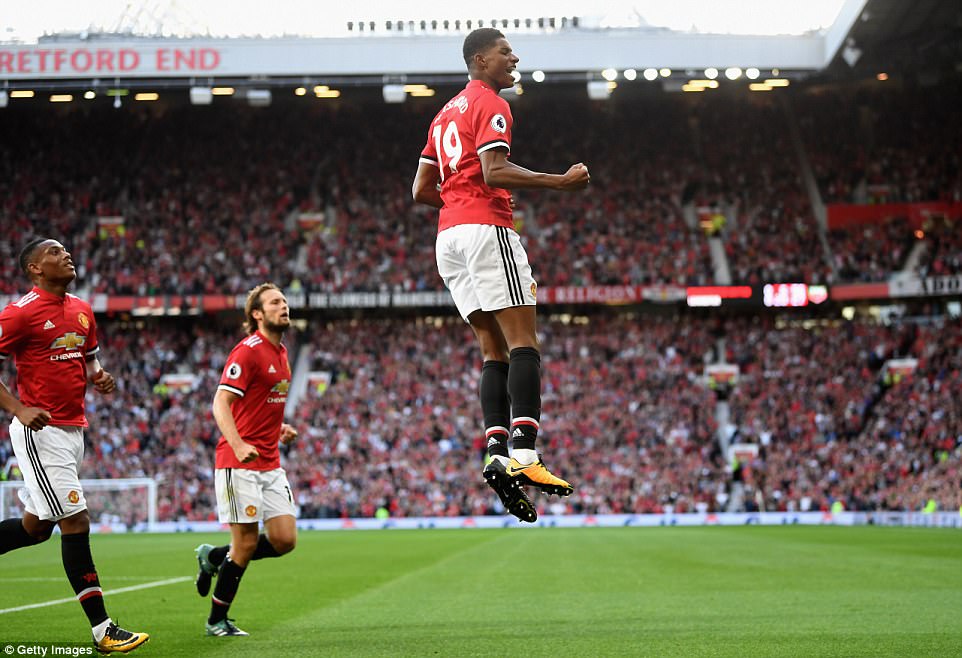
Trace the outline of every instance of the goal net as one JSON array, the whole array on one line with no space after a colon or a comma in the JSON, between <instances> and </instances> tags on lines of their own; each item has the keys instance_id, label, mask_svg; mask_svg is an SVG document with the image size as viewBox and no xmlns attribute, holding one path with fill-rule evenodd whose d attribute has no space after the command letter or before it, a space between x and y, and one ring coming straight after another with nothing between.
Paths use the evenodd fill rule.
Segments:
<instances>
[{"instance_id":1,"label":"goal net","mask_svg":"<svg viewBox=\"0 0 962 658\"><path fill-rule=\"evenodd\" d=\"M120 478L116 479L89 479L80 481L85 495L93 532L138 532L151 531L156 528L158 491L157 482L150 478ZM0 481L0 518L22 516L24 509L17 492L25 485L22 480Z\"/></svg>"}]
</instances>

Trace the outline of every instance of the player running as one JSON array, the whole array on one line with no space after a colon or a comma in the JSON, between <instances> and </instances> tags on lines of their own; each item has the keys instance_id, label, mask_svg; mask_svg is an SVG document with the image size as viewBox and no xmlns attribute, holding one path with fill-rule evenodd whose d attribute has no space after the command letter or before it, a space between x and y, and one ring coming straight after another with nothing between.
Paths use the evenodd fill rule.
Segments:
<instances>
[{"instance_id":1,"label":"player running","mask_svg":"<svg viewBox=\"0 0 962 658\"><path fill-rule=\"evenodd\" d=\"M103 395L115 391L115 379L101 367L95 319L90 305L65 291L77 274L70 254L58 240L34 239L23 248L19 256L20 267L34 285L31 291L0 312L0 361L13 356L16 367L18 399L0 382L0 407L14 416L9 429L14 452L26 486L18 492L25 509L23 517L0 521L0 554L49 540L55 526L60 526L62 562L69 582L91 625L95 650L101 653L128 653L148 641L150 635L121 629L106 613L99 577L90 551L90 520L78 471L84 455L84 428L88 426L83 403L88 382Z\"/></svg>"},{"instance_id":2,"label":"player running","mask_svg":"<svg viewBox=\"0 0 962 658\"><path fill-rule=\"evenodd\" d=\"M573 164L564 175L533 172L509 161L513 120L508 103L497 93L514 85L513 73L519 60L501 31L488 27L471 31L463 43L463 54L470 78L468 85L445 105L431 123L412 189L414 200L440 209L436 254L438 270L462 316L477 336L483 362L480 385L480 398L490 460L482 474L509 512L523 521L534 522L538 514L520 484L532 485L549 494L571 495L573 487L548 471L535 448L541 413L541 381L539 344L536 333L536 287L524 248L514 227L510 188L542 188L569 191L585 189L590 180L585 164Z\"/></svg>"},{"instance_id":3,"label":"player running","mask_svg":"<svg viewBox=\"0 0 962 658\"><path fill-rule=\"evenodd\" d=\"M279 442L287 444L296 439L297 431L283 421L291 374L286 347L282 343L282 335L291 326L287 299L275 284L263 283L249 292L245 306L247 337L235 346L228 358L213 403L213 415L222 435L217 444L215 463L215 484L219 521L230 525L231 543L217 548L205 543L195 549L199 565L196 583L198 594L205 597L210 590L212 576L217 575L206 632L209 636L248 636L226 616L250 560L279 557L294 550L297 534L293 497L284 469L280 467ZM259 521L264 523L266 534L259 534Z\"/></svg>"}]
</instances>

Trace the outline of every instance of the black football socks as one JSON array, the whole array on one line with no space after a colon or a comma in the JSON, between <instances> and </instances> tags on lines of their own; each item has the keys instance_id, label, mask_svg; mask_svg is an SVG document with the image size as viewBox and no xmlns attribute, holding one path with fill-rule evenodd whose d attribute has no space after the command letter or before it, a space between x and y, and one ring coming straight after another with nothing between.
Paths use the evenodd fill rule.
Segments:
<instances>
[{"instance_id":1,"label":"black football socks","mask_svg":"<svg viewBox=\"0 0 962 658\"><path fill-rule=\"evenodd\" d=\"M511 402L512 417L511 440L512 449L534 449L540 423L541 403L541 361L539 351L532 347L522 347L511 350L507 386Z\"/></svg>"},{"instance_id":2,"label":"black football socks","mask_svg":"<svg viewBox=\"0 0 962 658\"><path fill-rule=\"evenodd\" d=\"M212 604L208 623L213 625L225 619L231 604L238 590L240 581L245 571L245 567L241 567L235 564L228 556L220 567L212 598Z\"/></svg>"},{"instance_id":3,"label":"black football socks","mask_svg":"<svg viewBox=\"0 0 962 658\"><path fill-rule=\"evenodd\" d=\"M0 522L0 555L23 547L34 545L40 542L29 534L25 529L20 518L11 518Z\"/></svg>"},{"instance_id":4,"label":"black football socks","mask_svg":"<svg viewBox=\"0 0 962 658\"><path fill-rule=\"evenodd\" d=\"M251 560L258 560L266 558L276 558L282 555L273 546L270 542L266 534L261 533L258 539L258 543Z\"/></svg>"},{"instance_id":5,"label":"black football socks","mask_svg":"<svg viewBox=\"0 0 962 658\"><path fill-rule=\"evenodd\" d=\"M257 546L250 560L258 560L266 558L274 558L279 557L282 555L273 547L265 533L259 535ZM226 557L229 551L229 545L212 548L208 555L208 561L213 565L219 569Z\"/></svg>"},{"instance_id":6,"label":"black football socks","mask_svg":"<svg viewBox=\"0 0 962 658\"><path fill-rule=\"evenodd\" d=\"M508 393L509 364L500 361L488 360L483 363L480 381L480 397L482 412L484 420L488 456L492 458L498 456L508 458L508 439L510 420L510 403Z\"/></svg>"},{"instance_id":7,"label":"black football socks","mask_svg":"<svg viewBox=\"0 0 962 658\"><path fill-rule=\"evenodd\" d=\"M62 560L66 575L92 627L96 627L108 619L103 600L103 595L98 575L95 568L90 550L89 533L75 533L71 534L63 534L61 538Z\"/></svg>"}]
</instances>

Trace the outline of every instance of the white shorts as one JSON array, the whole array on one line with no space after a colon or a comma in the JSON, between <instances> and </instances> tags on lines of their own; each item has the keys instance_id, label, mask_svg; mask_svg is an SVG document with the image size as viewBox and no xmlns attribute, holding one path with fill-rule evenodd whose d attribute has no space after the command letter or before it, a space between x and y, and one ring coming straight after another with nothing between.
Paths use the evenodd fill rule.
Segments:
<instances>
[{"instance_id":1,"label":"white shorts","mask_svg":"<svg viewBox=\"0 0 962 658\"><path fill-rule=\"evenodd\" d=\"M215 472L215 488L218 507L218 518L221 523L255 523L282 515L296 516L292 493L284 469L280 468L266 471L238 468L217 468Z\"/></svg>"},{"instance_id":2,"label":"white shorts","mask_svg":"<svg viewBox=\"0 0 962 658\"><path fill-rule=\"evenodd\" d=\"M84 436L82 427L49 425L37 432L23 425L18 419L14 418L10 426L10 434L14 452L24 479L25 486L19 490L19 497L27 511L43 520L57 521L73 515L86 509L86 501L79 480L79 470L84 454Z\"/></svg>"},{"instance_id":3,"label":"white shorts","mask_svg":"<svg viewBox=\"0 0 962 658\"><path fill-rule=\"evenodd\" d=\"M533 278L527 255L516 232L505 227L479 224L463 224L448 228L438 234L436 244L436 258L438 270L452 296L460 314L467 321L470 314L477 310L494 311L516 306L535 305L537 285Z\"/></svg>"}]
</instances>

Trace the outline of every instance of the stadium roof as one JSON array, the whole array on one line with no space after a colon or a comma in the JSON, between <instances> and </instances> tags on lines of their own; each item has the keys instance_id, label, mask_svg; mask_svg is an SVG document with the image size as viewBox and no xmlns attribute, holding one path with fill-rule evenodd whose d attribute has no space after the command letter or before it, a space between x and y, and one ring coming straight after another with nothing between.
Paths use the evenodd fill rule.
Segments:
<instances>
[{"instance_id":1,"label":"stadium roof","mask_svg":"<svg viewBox=\"0 0 962 658\"><path fill-rule=\"evenodd\" d=\"M317 3L312 0L281 0L245 3L241 12L235 0L205 0L190 3L180 0L89 0L80 4L73 0L49 0L40 5L28 0L5 0L6 8L20 6L20 11L11 18L0 40L35 43L44 35L86 32L116 32L142 36L191 37L274 37L281 36L326 37L346 36L361 23L375 23L375 31L385 31L387 22L408 22L502 18L577 17L582 26L592 28L625 28L652 27L684 32L766 35L798 35L830 28L839 16L844 0L775 1L771 0L604 0L592 3L581 0L527 0L508 9L480 10L475 2L452 0L441 4L431 0L406 0L402 3L385 0L356 0L350 3Z\"/></svg>"},{"instance_id":2,"label":"stadium roof","mask_svg":"<svg viewBox=\"0 0 962 658\"><path fill-rule=\"evenodd\" d=\"M636 12L633 25L620 27L610 17L562 16L477 19L436 18L402 21L350 21L344 26L353 36L313 38L233 38L149 36L128 27L114 32L86 32L47 36L36 45L0 46L0 80L23 81L88 78L146 79L232 78L237 85L246 77L281 85L299 76L314 78L304 83L351 79L357 84L403 81L404 76L417 75L425 82L463 81L465 73L459 54L462 36L473 27L493 24L505 31L522 59L519 71L529 74L537 69L548 74L549 82L596 77L603 71L653 68L676 71L681 78L711 67L722 70L732 67L810 72L822 69L831 59L867 0L831 0L837 13L830 27L792 35L715 34L698 31L681 32L652 25ZM169 21L181 24L179 14ZM179 4L166 0L169 9ZM156 32L164 32L162 21Z\"/></svg>"},{"instance_id":3,"label":"stadium roof","mask_svg":"<svg viewBox=\"0 0 962 658\"><path fill-rule=\"evenodd\" d=\"M459 52L464 33L481 23L503 29L520 55L522 82L530 81L535 71L547 82L589 81L630 72L642 84L642 69L661 70L658 77L681 80L702 76L707 69L761 69L763 77L776 69L783 77L802 78L822 72L832 78L911 68L957 69L962 61L962 11L957 3L928 0L907 3L896 0L826 0L815 4L832 14L830 26L791 34L760 35L708 33L694 20L699 29L679 31L660 25L670 23L668 14L658 14L654 3L621 3L621 13L610 11L615 3L601 3L588 15L474 19L444 17L385 21L367 20L366 7L393 6L397 3L352 3L349 14L357 13L357 21L327 21L341 32L339 37L218 38L196 35L202 29L214 34L215 25L196 22L189 13L215 5L215 0L187 8L177 0L146 0L127 6L110 31L64 33L42 37L36 45L0 43L0 90L30 84L38 89L69 86L95 88L107 85L177 87L226 84L242 88L292 85L375 85L401 83L460 84L465 75ZM784 14L793 14L800 6L766 0L763 5L780 7ZM407 16L417 16L429 4L404 3ZM586 3L562 1L552 4L559 10L586 7ZM304 3L291 0L269 6L289 10ZM317 10L300 15L306 32ZM674 4L691 11L697 0L675 0ZM715 3L711 6L733 7L744 3ZM333 15L333 7L325 4L324 16ZM521 4L526 12L539 4Z\"/></svg>"},{"instance_id":4,"label":"stadium roof","mask_svg":"<svg viewBox=\"0 0 962 658\"><path fill-rule=\"evenodd\" d=\"M827 72L834 78L884 71L894 71L924 76L939 72L962 73L962 3L942 0L870 0L850 29L846 42L838 51Z\"/></svg>"}]
</instances>

